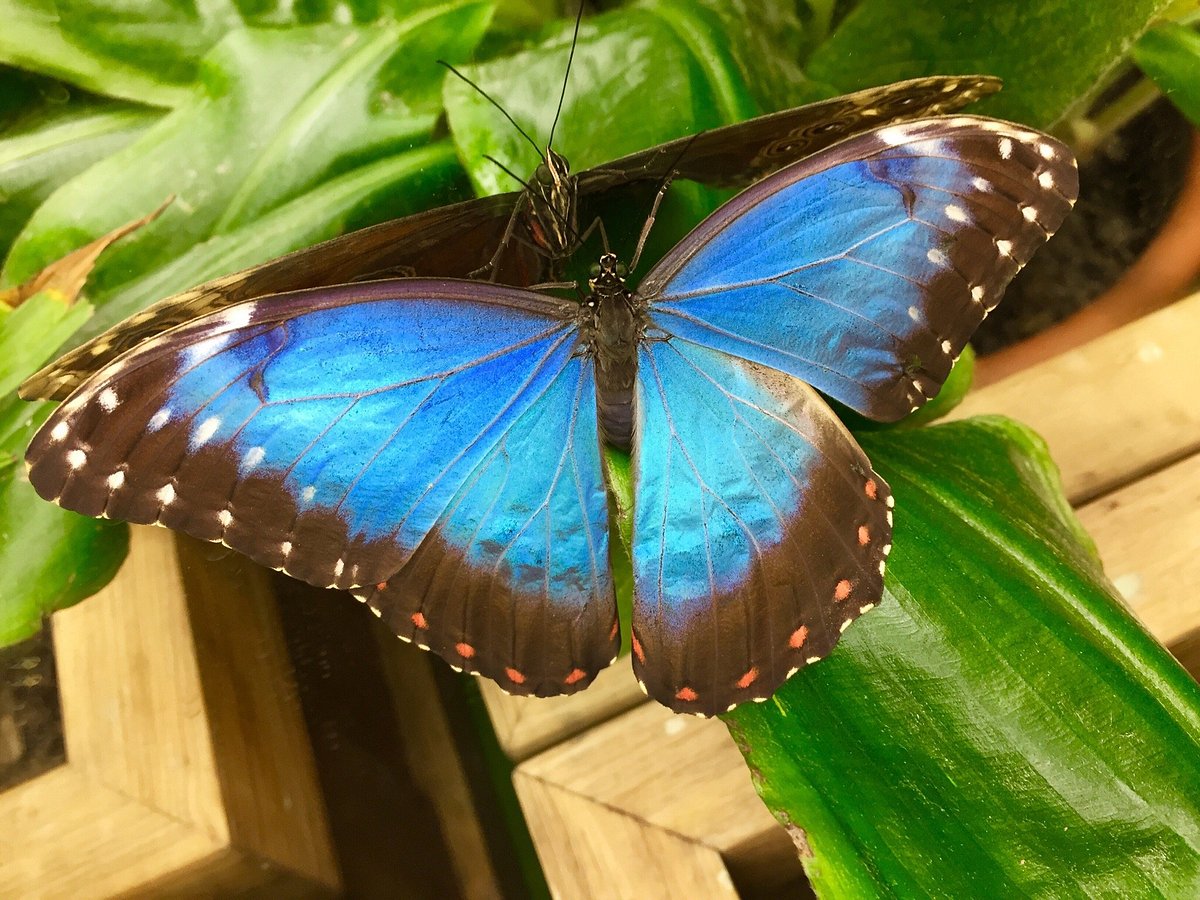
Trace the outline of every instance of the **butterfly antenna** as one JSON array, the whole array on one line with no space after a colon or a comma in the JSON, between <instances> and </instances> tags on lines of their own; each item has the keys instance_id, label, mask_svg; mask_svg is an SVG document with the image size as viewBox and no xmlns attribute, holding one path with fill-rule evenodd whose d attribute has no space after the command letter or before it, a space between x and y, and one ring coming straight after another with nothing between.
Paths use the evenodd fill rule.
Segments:
<instances>
[{"instance_id":1,"label":"butterfly antenna","mask_svg":"<svg viewBox=\"0 0 1200 900\"><path fill-rule=\"evenodd\" d=\"M484 154L483 158L493 163L517 182L522 185L526 185L527 183L503 163L494 157L488 154Z\"/></svg>"},{"instance_id":2,"label":"butterfly antenna","mask_svg":"<svg viewBox=\"0 0 1200 900\"><path fill-rule=\"evenodd\" d=\"M452 73L472 88L481 96L494 106L512 125L516 130L533 148L540 160L542 156L542 151L540 147L503 107L492 97L477 84L449 63L443 60L438 60L439 64L444 66ZM523 179L517 179L523 183Z\"/></svg>"},{"instance_id":3,"label":"butterfly antenna","mask_svg":"<svg viewBox=\"0 0 1200 900\"><path fill-rule=\"evenodd\" d=\"M568 61L564 75L560 97L547 143L548 148L553 145L554 136L564 103L569 77L578 40L585 3L581 0L576 18Z\"/></svg>"}]
</instances>

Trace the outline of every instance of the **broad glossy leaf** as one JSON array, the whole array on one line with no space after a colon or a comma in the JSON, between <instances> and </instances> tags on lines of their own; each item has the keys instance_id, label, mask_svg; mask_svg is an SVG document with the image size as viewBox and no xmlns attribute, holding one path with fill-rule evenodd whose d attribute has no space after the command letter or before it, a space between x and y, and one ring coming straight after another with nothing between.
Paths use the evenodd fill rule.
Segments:
<instances>
[{"instance_id":1,"label":"broad glossy leaf","mask_svg":"<svg viewBox=\"0 0 1200 900\"><path fill-rule=\"evenodd\" d=\"M844 637L836 652L760 706L744 706L726 717L766 802L808 852L803 862L821 897L1193 896L1200 879L1200 687L1125 609L1069 510L1041 440L1009 420L978 419L907 431L862 436L862 444L895 492L895 532L884 600Z\"/></svg>"},{"instance_id":2,"label":"broad glossy leaf","mask_svg":"<svg viewBox=\"0 0 1200 900\"><path fill-rule=\"evenodd\" d=\"M440 4L439 0L308 0L296 3L273 0L233 0L227 3L207 3L194 0L0 0L0 61L53 76L100 93L167 107L187 102L203 56L228 32L248 26L284 27L300 25L365 23L398 19Z\"/></svg>"},{"instance_id":3,"label":"broad glossy leaf","mask_svg":"<svg viewBox=\"0 0 1200 900\"><path fill-rule=\"evenodd\" d=\"M486 26L490 10L484 3L419 15L409 22L358 30L328 27L271 32L241 31L230 35L206 61L201 95L155 124L142 138L65 185L41 207L16 242L3 272L6 283L22 282L32 272L121 222L142 214L173 194L177 199L158 221L113 250L97 268L90 293L99 311L96 327L112 324L104 303L135 281L167 265L197 244L235 231L335 177L349 176L359 167L401 155L424 143L435 119L441 75L435 56L455 58L468 52ZM345 205L324 217L319 212L311 226L344 224ZM393 92L396 78L405 72L411 83L403 98ZM405 185L392 185L393 196L406 197ZM380 220L400 213L375 207ZM374 187L369 195L378 204L381 192ZM424 81L413 76L418 67L425 72Z\"/></svg>"},{"instance_id":4,"label":"broad glossy leaf","mask_svg":"<svg viewBox=\"0 0 1200 900\"><path fill-rule=\"evenodd\" d=\"M1200 125L1200 33L1177 23L1162 23L1146 33L1133 48L1133 56L1138 65L1163 91L1193 124Z\"/></svg>"},{"instance_id":5,"label":"broad glossy leaf","mask_svg":"<svg viewBox=\"0 0 1200 900\"><path fill-rule=\"evenodd\" d=\"M1125 0L1113 3L1082 3L1075 0L1028 0L1018 3L965 3L954 0L863 0L813 55L806 70L811 78L827 83L837 93L928 74L982 73L1002 76L1006 86L1002 92L981 102L974 111L1045 128L1054 124L1125 56L1131 46L1170 0Z\"/></svg>"}]
</instances>

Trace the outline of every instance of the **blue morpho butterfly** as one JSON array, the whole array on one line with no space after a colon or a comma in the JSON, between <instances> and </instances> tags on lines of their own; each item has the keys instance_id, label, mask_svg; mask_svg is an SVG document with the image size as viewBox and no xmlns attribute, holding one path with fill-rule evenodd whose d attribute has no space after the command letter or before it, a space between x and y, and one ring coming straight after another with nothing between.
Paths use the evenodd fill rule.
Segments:
<instances>
[{"instance_id":1,"label":"blue morpho butterfly","mask_svg":"<svg viewBox=\"0 0 1200 900\"><path fill-rule=\"evenodd\" d=\"M492 281L529 286L557 276L553 265L571 255L579 245L580 200L612 197L630 208L646 209L658 186L668 174L716 186L741 187L782 166L868 128L896 121L952 112L1000 89L1000 80L991 76L930 76L882 86L772 114L663 144L572 175L566 160L547 145L543 161L521 191L473 199L366 228L211 281L160 302L72 350L28 379L20 388L24 399L63 399L92 374L145 339L202 315L263 295L400 274L467 278L488 270ZM585 204L584 215L593 217L596 210Z\"/></svg>"},{"instance_id":2,"label":"blue morpho butterfly","mask_svg":"<svg viewBox=\"0 0 1200 900\"><path fill-rule=\"evenodd\" d=\"M1077 174L1070 150L1048 136L996 120L960 115L868 130L772 174L715 211L628 291L614 258L607 254L582 303L480 281L406 278L309 290L238 303L147 340L88 379L55 411L29 446L30 481L42 496L81 513L163 525L229 546L305 581L354 591L400 635L513 692L543 696L581 690L616 656L619 639L609 552L609 512L600 450L605 443L633 449L633 649L636 676L653 698L677 711L709 714L770 695L790 674L828 654L849 624L879 601L891 530L890 490L817 391L875 420L898 420L937 393L958 353L1018 270L1061 223L1077 194Z\"/></svg>"}]
</instances>

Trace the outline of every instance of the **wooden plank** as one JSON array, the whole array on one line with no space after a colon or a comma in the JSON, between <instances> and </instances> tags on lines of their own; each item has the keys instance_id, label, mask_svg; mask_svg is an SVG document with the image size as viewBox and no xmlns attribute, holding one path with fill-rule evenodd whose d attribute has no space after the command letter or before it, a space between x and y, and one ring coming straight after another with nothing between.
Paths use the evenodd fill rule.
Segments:
<instances>
[{"instance_id":1,"label":"wooden plank","mask_svg":"<svg viewBox=\"0 0 1200 900\"><path fill-rule=\"evenodd\" d=\"M1078 509L1079 518L1096 542L1107 573L1134 610L1156 637L1173 650L1200 626L1200 455L1196 455Z\"/></svg>"},{"instance_id":2,"label":"wooden plank","mask_svg":"<svg viewBox=\"0 0 1200 900\"><path fill-rule=\"evenodd\" d=\"M289 664L261 571L222 549L184 539L178 552L175 535L160 529L134 528L130 556L115 580L94 598L54 615L53 626L68 764L0 795L0 817L7 835L0 843L0 883L15 896L104 896L160 889L193 894L233 894L268 884L281 896L329 895L340 883Z\"/></svg>"},{"instance_id":3,"label":"wooden plank","mask_svg":"<svg viewBox=\"0 0 1200 900\"><path fill-rule=\"evenodd\" d=\"M1195 390L1200 381L1200 293L1083 346L968 395L951 418L994 413L1010 416L1028 425L1044 437L1062 474L1067 496L1078 505L1200 450L1200 403L1196 403Z\"/></svg>"},{"instance_id":4,"label":"wooden plank","mask_svg":"<svg viewBox=\"0 0 1200 900\"><path fill-rule=\"evenodd\" d=\"M115 580L89 600L55 614L53 622L67 756L70 766L97 783L206 832L216 844L229 842L229 826L224 810L185 597L172 534L162 529L134 528L131 554Z\"/></svg>"},{"instance_id":5,"label":"wooden plank","mask_svg":"<svg viewBox=\"0 0 1200 900\"><path fill-rule=\"evenodd\" d=\"M582 693L552 698L517 697L506 694L490 679L480 679L481 692L502 749L515 761L524 759L587 728L606 720L645 701L645 697L637 686L630 659L627 655L600 673L592 684Z\"/></svg>"},{"instance_id":6,"label":"wooden plank","mask_svg":"<svg viewBox=\"0 0 1200 900\"><path fill-rule=\"evenodd\" d=\"M629 818L647 829L666 832L713 850L759 889L793 881L800 869L793 843L756 796L743 760L720 720L677 715L656 703L646 703L520 764L515 777L526 817L552 887L563 896L588 896L575 889L595 876L584 876L575 870L589 865L586 851L570 849L593 836L579 823L601 813L581 810L593 807ZM526 803L530 782L542 785L535 806ZM549 858L583 851L584 856L561 865ZM554 787L571 798L569 802L551 791Z\"/></svg>"},{"instance_id":7,"label":"wooden plank","mask_svg":"<svg viewBox=\"0 0 1200 900\"><path fill-rule=\"evenodd\" d=\"M208 727L230 843L239 850L333 888L339 881L320 785L269 572L234 552L181 535L175 537L176 567L181 574L187 621L195 651Z\"/></svg>"},{"instance_id":8,"label":"wooden plank","mask_svg":"<svg viewBox=\"0 0 1200 900\"><path fill-rule=\"evenodd\" d=\"M528 771L518 770L513 781L531 824L537 823L534 837L540 859L553 896L565 898L636 898L640 900L692 900L699 897L720 900L739 896L718 851L636 817L543 780Z\"/></svg>"},{"instance_id":9,"label":"wooden plank","mask_svg":"<svg viewBox=\"0 0 1200 900\"><path fill-rule=\"evenodd\" d=\"M104 897L130 890L163 874L192 864L222 850L223 841L199 827L100 784L90 774L65 765L0 795L0 819L4 824L4 837L0 844L0 884L6 897Z\"/></svg>"}]
</instances>

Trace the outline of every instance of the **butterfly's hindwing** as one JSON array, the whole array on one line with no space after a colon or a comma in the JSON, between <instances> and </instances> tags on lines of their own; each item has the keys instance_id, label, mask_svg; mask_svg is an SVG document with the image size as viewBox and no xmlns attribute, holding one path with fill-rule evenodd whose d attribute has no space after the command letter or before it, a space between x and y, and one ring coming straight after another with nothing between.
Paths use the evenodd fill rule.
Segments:
<instances>
[{"instance_id":1,"label":"butterfly's hindwing","mask_svg":"<svg viewBox=\"0 0 1200 900\"><path fill-rule=\"evenodd\" d=\"M768 177L714 213L648 274L639 290L654 306L656 320L665 331L790 373L866 416L895 421L936 395L960 351L1016 273L1062 221L1077 195L1078 179L1072 154L1055 139L1007 123L971 117L924 120L870 131Z\"/></svg>"},{"instance_id":2,"label":"butterfly's hindwing","mask_svg":"<svg viewBox=\"0 0 1200 900\"><path fill-rule=\"evenodd\" d=\"M429 612L425 619L431 647L488 646L470 668L502 680L508 667L523 674L512 689L546 691L556 678L561 692L582 687L613 654L611 582L607 570L607 519L594 415L576 417L578 393L587 386L582 360L575 354L573 320L562 318L558 305L537 295L485 285L409 280L281 296L264 305L240 304L149 341L87 382L54 413L29 447L30 480L41 495L82 513L163 525L226 544L260 562L317 585L374 593L382 584L420 595L446 593L452 580L477 602L521 601L498 613L451 621ZM511 481L498 481L499 462L514 451L532 458L531 431L570 422L568 450L570 471L536 466L511 471ZM524 661L513 659L541 628L562 639ZM552 532L510 529L548 507L556 513ZM488 515L474 532L455 516L465 508ZM377 605L388 609L388 590L378 590ZM429 566L433 546L440 547L440 562ZM468 631L477 622L487 623L484 635Z\"/></svg>"},{"instance_id":3,"label":"butterfly's hindwing","mask_svg":"<svg viewBox=\"0 0 1200 900\"><path fill-rule=\"evenodd\" d=\"M600 466L600 443L594 406L595 387L591 361L575 356L479 463L403 569L366 596L396 633L438 653L456 667L490 676L508 692L546 696L582 690L617 655L619 639L608 553L607 499Z\"/></svg>"},{"instance_id":4,"label":"butterfly's hindwing","mask_svg":"<svg viewBox=\"0 0 1200 900\"><path fill-rule=\"evenodd\" d=\"M648 342L641 352L634 468L635 514L632 550L634 578L633 648L635 672L653 698L677 711L714 714L746 700L765 699L794 671L828 654L846 627L878 601L891 537L890 490L824 401L807 385L782 373L680 340Z\"/></svg>"},{"instance_id":5,"label":"butterfly's hindwing","mask_svg":"<svg viewBox=\"0 0 1200 900\"><path fill-rule=\"evenodd\" d=\"M742 187L790 163L819 152L849 136L893 122L954 112L1000 89L1001 80L992 76L967 75L918 78L871 88L763 116L678 139L627 156L578 174L581 194L601 192L634 181L658 182L670 174L714 186Z\"/></svg>"}]
</instances>

